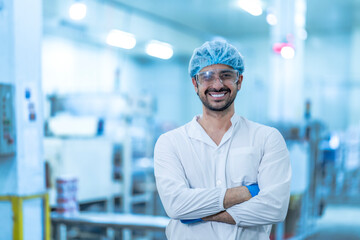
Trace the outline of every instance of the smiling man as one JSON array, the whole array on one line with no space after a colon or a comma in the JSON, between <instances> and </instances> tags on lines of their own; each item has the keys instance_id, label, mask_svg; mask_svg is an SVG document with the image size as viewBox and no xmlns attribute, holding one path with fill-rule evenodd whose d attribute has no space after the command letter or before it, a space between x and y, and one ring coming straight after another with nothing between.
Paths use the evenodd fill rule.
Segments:
<instances>
[{"instance_id":1,"label":"smiling man","mask_svg":"<svg viewBox=\"0 0 360 240\"><path fill-rule=\"evenodd\" d=\"M156 144L154 154L156 183L160 197L165 209L171 220L166 230L167 239L175 240L180 239L203 240L269 239L271 225L284 220L288 207L290 191L291 170L288 151L283 138L276 129L253 122L235 114L234 101L242 85L244 67L243 58L236 48L224 41L205 42L201 47L195 49L189 64L189 72L195 90L203 105L203 114L194 117L192 121L181 127L161 135Z\"/></svg>"},{"instance_id":2,"label":"smiling man","mask_svg":"<svg viewBox=\"0 0 360 240\"><path fill-rule=\"evenodd\" d=\"M238 83L237 86L239 91L240 89L242 79L242 75L239 75L239 71L233 69L227 65L221 64L215 64L204 68L197 74L195 76L192 80L198 95L200 98L205 108L216 112L223 111L229 108L235 100L237 92L232 90L228 88L228 84L233 85L234 81ZM198 91L199 84L202 86L209 87L203 94ZM213 100L213 104L210 104L211 100ZM216 78L219 78L219 81L216 81Z\"/></svg>"}]
</instances>

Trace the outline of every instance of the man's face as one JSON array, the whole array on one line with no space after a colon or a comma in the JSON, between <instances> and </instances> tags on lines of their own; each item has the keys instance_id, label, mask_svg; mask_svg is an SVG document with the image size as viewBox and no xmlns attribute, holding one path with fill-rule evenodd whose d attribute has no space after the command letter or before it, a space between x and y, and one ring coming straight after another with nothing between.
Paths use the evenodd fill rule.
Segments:
<instances>
[{"instance_id":1,"label":"man's face","mask_svg":"<svg viewBox=\"0 0 360 240\"><path fill-rule=\"evenodd\" d=\"M242 75L238 76L237 82L225 81L221 82L217 74L216 76L216 80L210 83L206 83L196 82L195 78L192 79L193 84L198 95L204 106L208 109L212 111L223 111L229 108L233 103L236 97L238 89L240 90L243 77ZM216 64L214 65L208 66L202 69L200 72L205 72L213 70L218 74L217 70L223 69L227 69L234 70L230 66L222 64Z\"/></svg>"}]
</instances>

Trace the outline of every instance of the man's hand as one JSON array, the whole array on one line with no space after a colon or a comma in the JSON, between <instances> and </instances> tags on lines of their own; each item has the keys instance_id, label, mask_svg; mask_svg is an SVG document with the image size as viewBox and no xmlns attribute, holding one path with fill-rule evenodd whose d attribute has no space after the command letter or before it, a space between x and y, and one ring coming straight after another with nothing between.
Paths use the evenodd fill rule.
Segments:
<instances>
[{"instance_id":1,"label":"man's hand","mask_svg":"<svg viewBox=\"0 0 360 240\"><path fill-rule=\"evenodd\" d=\"M217 214L202 218L203 221L214 221L219 222L226 223L230 224L235 225L236 223L230 214L225 211L218 213Z\"/></svg>"},{"instance_id":2,"label":"man's hand","mask_svg":"<svg viewBox=\"0 0 360 240\"><path fill-rule=\"evenodd\" d=\"M227 189L225 195L223 204L225 209L226 209L235 205L246 201L250 199L258 194L259 190L258 184L251 184L253 185L236 187ZM235 224L235 222L231 215L226 212L227 211L223 211L216 214L202 218L196 219L182 220L180 221L184 224L189 224L196 223L204 221L214 221L226 223L231 224Z\"/></svg>"},{"instance_id":3,"label":"man's hand","mask_svg":"<svg viewBox=\"0 0 360 240\"><path fill-rule=\"evenodd\" d=\"M235 205L246 201L257 195L259 193L259 189L258 184L252 184L252 185L236 187L228 189L227 190L224 199L223 205L225 209L226 209Z\"/></svg>"},{"instance_id":4,"label":"man's hand","mask_svg":"<svg viewBox=\"0 0 360 240\"><path fill-rule=\"evenodd\" d=\"M241 187L228 188L225 194L223 205L225 209L226 209L235 205L246 201L252 198L252 197L247 187L245 186L239 186Z\"/></svg>"}]
</instances>

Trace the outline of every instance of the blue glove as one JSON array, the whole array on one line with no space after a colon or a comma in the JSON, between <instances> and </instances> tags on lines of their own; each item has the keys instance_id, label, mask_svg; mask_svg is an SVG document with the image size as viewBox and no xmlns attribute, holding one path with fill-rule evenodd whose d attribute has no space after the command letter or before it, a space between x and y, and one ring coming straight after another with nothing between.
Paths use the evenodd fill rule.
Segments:
<instances>
[{"instance_id":1,"label":"blue glove","mask_svg":"<svg viewBox=\"0 0 360 240\"><path fill-rule=\"evenodd\" d=\"M256 196L256 194L257 196L260 190L258 186L258 184L252 184L245 187L249 188L248 189L252 197Z\"/></svg>"},{"instance_id":2,"label":"blue glove","mask_svg":"<svg viewBox=\"0 0 360 240\"><path fill-rule=\"evenodd\" d=\"M181 223L186 224L190 224L204 221L200 218L198 219L191 219L185 220L181 220L180 219Z\"/></svg>"}]
</instances>

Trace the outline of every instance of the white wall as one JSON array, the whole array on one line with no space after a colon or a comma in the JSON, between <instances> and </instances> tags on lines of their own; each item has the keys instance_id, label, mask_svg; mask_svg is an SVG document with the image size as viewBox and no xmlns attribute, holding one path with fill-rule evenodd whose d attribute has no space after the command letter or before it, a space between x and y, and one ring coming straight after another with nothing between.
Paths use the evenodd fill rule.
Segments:
<instances>
[{"instance_id":1,"label":"white wall","mask_svg":"<svg viewBox=\"0 0 360 240\"><path fill-rule=\"evenodd\" d=\"M269 39L265 38L253 38L241 40L236 46L244 57L245 70L243 74L244 78L241 89L238 93L237 99L235 101L235 112L251 120L262 123L266 123L268 120L268 113L267 109L269 85L270 61L271 48L269 46Z\"/></svg>"},{"instance_id":2,"label":"white wall","mask_svg":"<svg viewBox=\"0 0 360 240\"><path fill-rule=\"evenodd\" d=\"M349 97L357 87L352 85L350 79L350 63L351 56L350 35L342 34L344 35L337 34L335 35L324 35L310 36L306 43L305 64L305 77L304 82L306 98L310 99L312 103L312 117L321 120L327 124L331 130L344 129L349 125Z\"/></svg>"},{"instance_id":3,"label":"white wall","mask_svg":"<svg viewBox=\"0 0 360 240\"><path fill-rule=\"evenodd\" d=\"M42 63L43 67L42 78L43 89L45 94L60 93L58 94L71 93L104 92L110 92L113 90L115 73L116 67L119 65L116 53L106 49L57 37L45 36L43 40L42 57Z\"/></svg>"}]
</instances>

